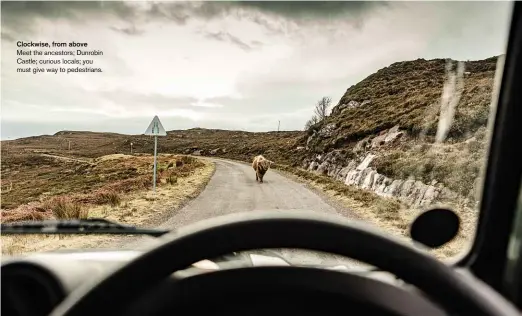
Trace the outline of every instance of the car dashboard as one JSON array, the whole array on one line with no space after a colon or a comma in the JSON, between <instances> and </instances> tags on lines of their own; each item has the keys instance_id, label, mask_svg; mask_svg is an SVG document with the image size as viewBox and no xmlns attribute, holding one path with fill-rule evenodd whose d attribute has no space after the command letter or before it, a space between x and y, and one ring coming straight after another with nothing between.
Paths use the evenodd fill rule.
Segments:
<instances>
[{"instance_id":1,"label":"car dashboard","mask_svg":"<svg viewBox=\"0 0 522 316\"><path fill-rule=\"evenodd\" d=\"M141 254L141 251L112 250L85 250L74 252L57 252L37 253L21 256L11 257L3 256L1 270L2 278L2 314L16 316L39 316L47 315L71 293L76 289L84 284L104 277ZM398 279L392 274L380 271L372 271L367 268L359 269L348 269L340 267L331 267L330 269L338 270L361 275L406 289L422 296L417 289ZM279 264L268 261L259 260L246 263L244 259L235 261L224 261L218 263L219 269L223 269L250 266L275 265ZM183 278L202 273L208 273L211 268L199 265L171 274L172 280Z\"/></svg>"}]
</instances>

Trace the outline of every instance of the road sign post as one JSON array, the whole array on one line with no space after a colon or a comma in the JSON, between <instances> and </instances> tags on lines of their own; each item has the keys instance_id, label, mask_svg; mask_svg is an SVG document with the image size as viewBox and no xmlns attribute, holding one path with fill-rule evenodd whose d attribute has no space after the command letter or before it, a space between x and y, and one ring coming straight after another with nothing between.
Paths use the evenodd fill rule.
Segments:
<instances>
[{"instance_id":1,"label":"road sign post","mask_svg":"<svg viewBox=\"0 0 522 316\"><path fill-rule=\"evenodd\" d=\"M167 134L160 121L158 117L159 116L155 116L150 124L144 134L147 135L154 136L154 154L153 177L153 190L155 193L156 189L156 185L157 163L157 136L166 136Z\"/></svg>"},{"instance_id":2,"label":"road sign post","mask_svg":"<svg viewBox=\"0 0 522 316\"><path fill-rule=\"evenodd\" d=\"M155 135L154 138L154 158L153 175L153 190L155 193L156 189L156 184L157 166L157 135Z\"/></svg>"}]
</instances>

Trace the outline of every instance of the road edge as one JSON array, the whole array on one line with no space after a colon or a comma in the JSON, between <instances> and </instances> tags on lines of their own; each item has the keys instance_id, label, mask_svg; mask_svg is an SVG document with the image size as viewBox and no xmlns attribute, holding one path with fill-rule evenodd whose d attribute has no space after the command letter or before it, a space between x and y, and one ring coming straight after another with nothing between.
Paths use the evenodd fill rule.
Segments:
<instances>
[{"instance_id":1,"label":"road edge","mask_svg":"<svg viewBox=\"0 0 522 316\"><path fill-rule=\"evenodd\" d=\"M209 162L211 165L212 170L210 173L201 184L197 186L194 192L188 196L187 196L177 205L164 212L159 213L159 214L145 223L145 226L156 227L160 225L166 221L171 217L178 211L185 207L187 205L193 200L197 198L207 187L208 184L211 180L216 172L216 164L210 160ZM204 160L199 157L193 157L199 160Z\"/></svg>"}]
</instances>

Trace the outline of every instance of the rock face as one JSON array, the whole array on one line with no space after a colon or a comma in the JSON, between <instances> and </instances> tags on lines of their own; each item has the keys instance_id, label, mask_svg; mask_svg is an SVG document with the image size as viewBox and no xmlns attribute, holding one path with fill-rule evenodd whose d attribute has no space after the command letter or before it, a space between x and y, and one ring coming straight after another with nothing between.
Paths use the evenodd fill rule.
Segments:
<instances>
[{"instance_id":1,"label":"rock face","mask_svg":"<svg viewBox=\"0 0 522 316\"><path fill-rule=\"evenodd\" d=\"M388 130L382 132L378 135L372 138L368 137L360 141L354 146L350 155L347 154L340 150L334 150L322 155L317 155L311 159L305 159L302 166L309 171L314 172L331 177L348 185L353 185L363 189L370 190L381 196L397 198L407 205L414 207L424 207L440 200L455 199L458 195L436 182L426 184L414 179L392 179L378 173L371 165L372 161L379 153L373 150L386 144L392 144L400 140L404 133L400 131L398 125ZM346 158L349 156L353 158Z\"/></svg>"},{"instance_id":2,"label":"rock face","mask_svg":"<svg viewBox=\"0 0 522 316\"><path fill-rule=\"evenodd\" d=\"M372 139L371 144L371 148L376 148L383 145L395 142L399 139L404 135L404 132L400 131L399 130L399 126L394 126L394 127L388 130L382 132L377 136Z\"/></svg>"},{"instance_id":3,"label":"rock face","mask_svg":"<svg viewBox=\"0 0 522 316\"><path fill-rule=\"evenodd\" d=\"M352 100L345 104L341 104L333 109L332 111L332 115L342 114L343 113L349 110L368 105L371 102L368 100L366 100L361 103Z\"/></svg>"},{"instance_id":4,"label":"rock face","mask_svg":"<svg viewBox=\"0 0 522 316\"><path fill-rule=\"evenodd\" d=\"M329 176L348 185L353 185L363 189L370 190L381 196L397 198L406 204L415 207L420 207L429 205L439 200L452 199L456 198L457 194L437 183L430 184L426 184L414 179L392 179L380 174L373 168L369 166L371 162L376 156L370 153L365 156L361 162L358 162L354 159L341 160L336 158L337 151L333 151L321 157L319 154L315 160L304 165L308 171L312 171L321 174Z\"/></svg>"}]
</instances>

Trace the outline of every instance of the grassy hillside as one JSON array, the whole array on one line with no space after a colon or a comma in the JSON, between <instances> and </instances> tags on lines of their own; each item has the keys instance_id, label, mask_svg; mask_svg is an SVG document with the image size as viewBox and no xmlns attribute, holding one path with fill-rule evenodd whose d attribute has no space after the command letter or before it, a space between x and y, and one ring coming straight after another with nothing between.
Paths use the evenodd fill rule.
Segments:
<instances>
[{"instance_id":1,"label":"grassy hillside","mask_svg":"<svg viewBox=\"0 0 522 316\"><path fill-rule=\"evenodd\" d=\"M427 136L434 136L437 128L439 104L443 91L445 76L446 60L440 59L431 60L417 59L419 60L395 63L374 73L348 89L332 112L330 117L310 130L309 134L319 130L326 124L335 124L331 137L319 141L314 144L314 149L319 152L333 148L339 148L348 146L352 143L369 135L373 135L397 125L412 136L417 136L424 130ZM494 77L497 60L497 56L485 60L465 62L465 72L469 72L464 79L464 89L459 103L456 108L455 119L448 136L453 139L460 139L468 137L481 126L485 126L488 116ZM351 102L356 102L361 105L348 110L347 105Z\"/></svg>"},{"instance_id":2,"label":"grassy hillside","mask_svg":"<svg viewBox=\"0 0 522 316\"><path fill-rule=\"evenodd\" d=\"M215 169L214 164L208 161L180 155L163 155L159 157L157 185L156 194L151 193L152 178L150 170L153 158L149 155L112 155L102 156L95 159L79 159L41 154L20 154L3 162L1 223L28 220L88 218L100 218L143 227L158 225L200 193L209 181ZM13 235L0 237L3 255L17 254L29 252L77 248L92 248L112 246L121 242L122 236L108 235ZM10 190L5 190L7 181L12 185Z\"/></svg>"},{"instance_id":3,"label":"grassy hillside","mask_svg":"<svg viewBox=\"0 0 522 316\"><path fill-rule=\"evenodd\" d=\"M413 61L395 63L374 73L359 83L349 88L327 118L314 126L308 131L307 145L312 153L322 153L339 149L347 160L371 152L377 156L370 165L380 173L394 179L404 179L412 177L425 183L438 182L466 197L473 196L486 148L486 127L488 119L496 66L498 57L493 57L485 60L466 62L461 97L455 108L454 118L444 142L435 144L435 137L440 117L440 105L446 78L446 60L441 59L429 60L420 59ZM397 127L402 133L400 140L386 146L374 146L371 142L378 135L386 132L393 127ZM359 150L362 145L367 150Z\"/></svg>"},{"instance_id":4,"label":"grassy hillside","mask_svg":"<svg viewBox=\"0 0 522 316\"><path fill-rule=\"evenodd\" d=\"M255 155L262 154L280 161L287 163L295 160L295 155L287 149L296 148L305 133L299 131L293 132L283 132L255 133L240 131L231 131L194 128L196 129L168 131L167 137L158 137L158 153L192 153L201 149L201 155L212 155L248 161ZM69 156L93 158L110 154L129 154L132 146L134 153L153 153L154 139L148 136L66 131L62 131L53 135L49 135L25 138L13 141L3 142L2 151L5 156L31 152L65 154ZM71 146L70 151L68 147L70 142Z\"/></svg>"},{"instance_id":5,"label":"grassy hillside","mask_svg":"<svg viewBox=\"0 0 522 316\"><path fill-rule=\"evenodd\" d=\"M129 193L149 189L152 184L152 175L150 171L152 163L152 156L108 155L93 159L76 159L67 157L33 153L6 156L2 161L2 221L17 220L25 216L31 216L35 214L34 210L41 209L43 216L54 207L41 207L46 204L51 204L65 197L70 204L81 204L82 208L88 206L109 204L115 206L120 204L122 197ZM199 168L205 167L203 163L189 156L163 155L158 158L158 174L157 181L158 185L169 184L176 184L178 179L189 177Z\"/></svg>"}]
</instances>

